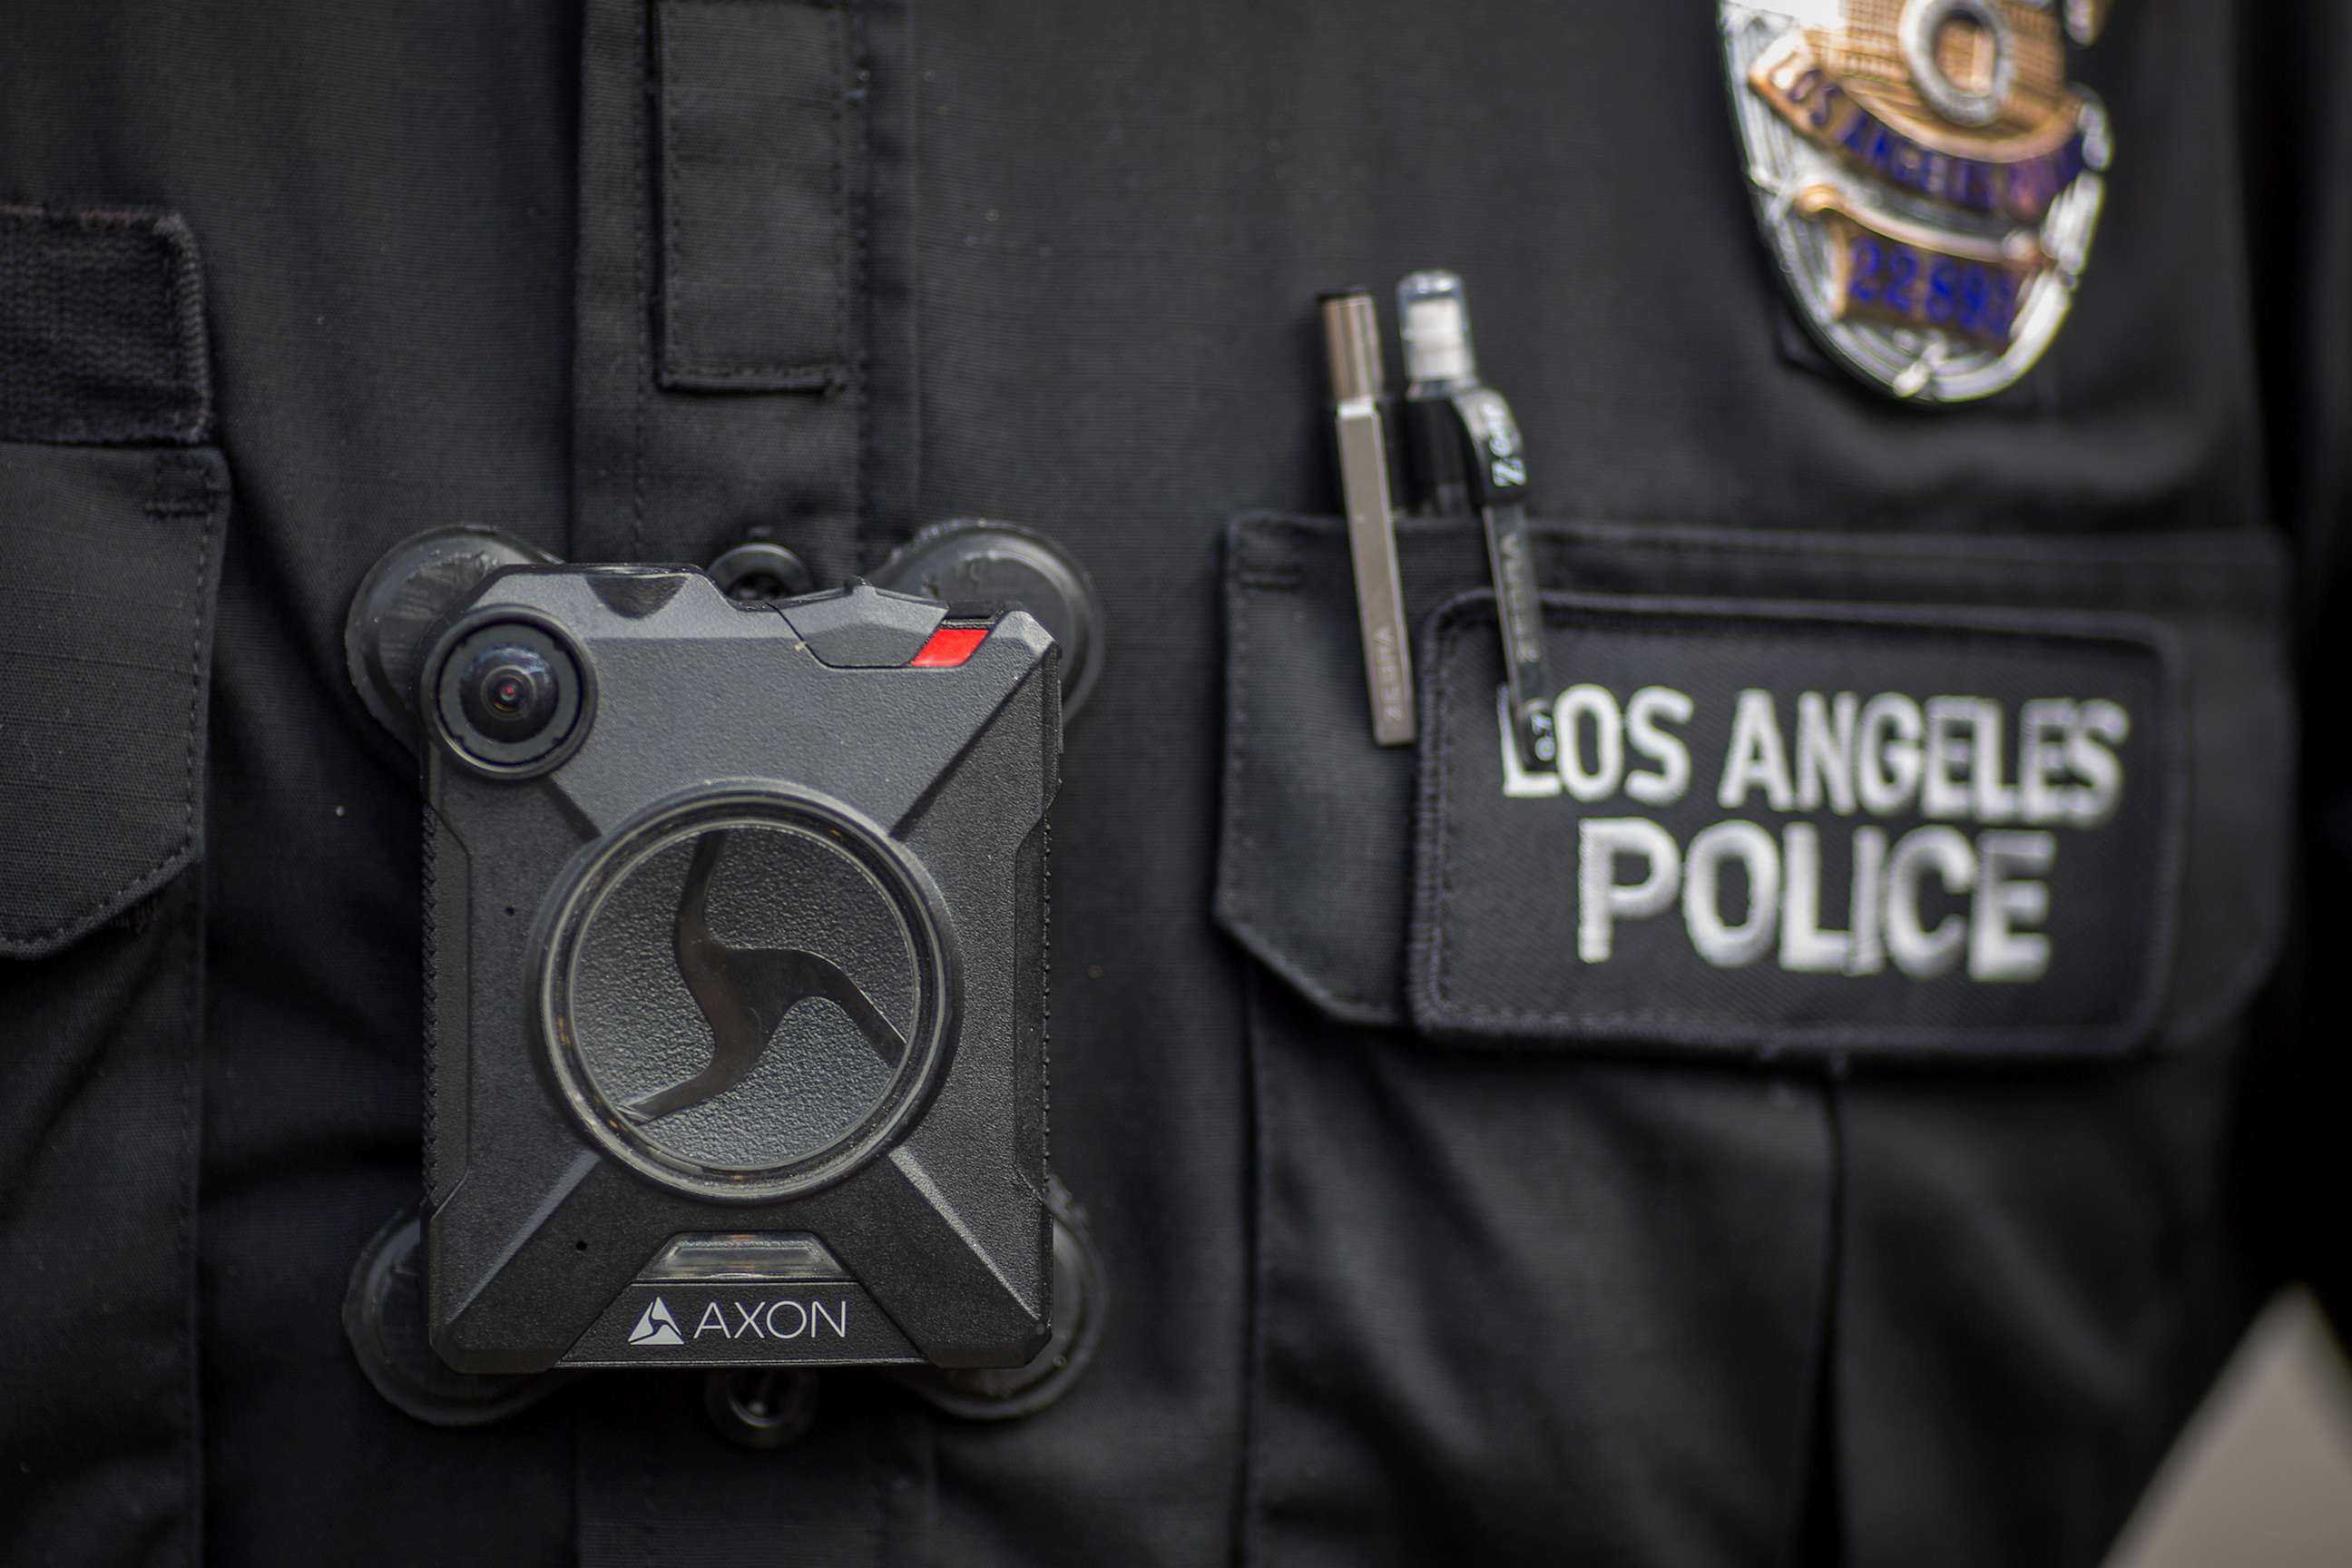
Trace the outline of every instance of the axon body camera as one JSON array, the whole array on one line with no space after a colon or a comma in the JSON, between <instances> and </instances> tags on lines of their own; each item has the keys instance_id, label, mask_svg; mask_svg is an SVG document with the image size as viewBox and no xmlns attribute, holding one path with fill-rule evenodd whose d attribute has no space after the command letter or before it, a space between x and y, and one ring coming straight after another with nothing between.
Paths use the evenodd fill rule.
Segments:
<instances>
[{"instance_id":1,"label":"axon body camera","mask_svg":"<svg viewBox=\"0 0 2352 1568\"><path fill-rule=\"evenodd\" d=\"M425 1312L433 1348L461 1372L530 1373L558 1366L904 1363L1015 1367L1049 1334L1053 1245L1045 1166L1045 809L1055 789L1061 721L1055 640L1022 611L952 620L943 604L865 586L776 604L740 605L696 570L547 565L495 571L426 639L415 674L426 796L427 1082Z\"/></svg>"}]
</instances>

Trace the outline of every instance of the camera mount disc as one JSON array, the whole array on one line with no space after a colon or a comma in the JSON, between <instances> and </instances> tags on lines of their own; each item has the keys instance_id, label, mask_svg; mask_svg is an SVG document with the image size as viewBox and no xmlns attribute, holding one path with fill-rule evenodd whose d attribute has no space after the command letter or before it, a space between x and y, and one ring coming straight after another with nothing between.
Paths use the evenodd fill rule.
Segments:
<instances>
[{"instance_id":1,"label":"camera mount disc","mask_svg":"<svg viewBox=\"0 0 2352 1568\"><path fill-rule=\"evenodd\" d=\"M919 1113L940 1077L954 1035L956 973L950 938L928 877L876 826L842 805L802 792L745 790L702 794L656 809L583 851L558 887L541 974L541 1031L554 1079L571 1110L603 1147L650 1181L709 1200L771 1203L838 1182L893 1142Z\"/></svg>"}]
</instances>

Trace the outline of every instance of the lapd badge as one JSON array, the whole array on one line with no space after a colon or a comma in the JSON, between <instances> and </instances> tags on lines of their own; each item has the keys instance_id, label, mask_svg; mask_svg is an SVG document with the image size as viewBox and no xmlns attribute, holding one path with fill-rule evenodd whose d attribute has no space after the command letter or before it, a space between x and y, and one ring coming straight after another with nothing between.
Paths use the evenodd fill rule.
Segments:
<instances>
[{"instance_id":1,"label":"lapd badge","mask_svg":"<svg viewBox=\"0 0 2352 1568\"><path fill-rule=\"evenodd\" d=\"M1927 404L1975 400L2011 385L2038 361L2065 318L2096 226L2112 144L2107 117L2096 97L2066 79L2066 43L2089 44L2104 22L2107 0L1775 0L1764 6L1722 0L1720 31L1759 221L1803 318L1836 360L1896 396Z\"/></svg>"}]
</instances>

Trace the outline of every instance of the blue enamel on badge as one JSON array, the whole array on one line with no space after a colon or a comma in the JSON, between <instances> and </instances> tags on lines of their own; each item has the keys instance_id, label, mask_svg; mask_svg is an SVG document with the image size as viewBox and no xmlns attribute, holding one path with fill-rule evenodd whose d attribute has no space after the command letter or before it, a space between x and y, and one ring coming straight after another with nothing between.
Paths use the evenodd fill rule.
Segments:
<instances>
[{"instance_id":1,"label":"blue enamel on badge","mask_svg":"<svg viewBox=\"0 0 2352 1568\"><path fill-rule=\"evenodd\" d=\"M2067 43L2089 44L2105 18L2105 0L1721 0L1721 32L1735 108L1761 227L1801 314L1834 359L1894 395L1924 403L1963 402L2000 391L2032 369L2062 326L2091 247L2112 147L2107 116L2096 97L2066 79Z\"/></svg>"}]
</instances>

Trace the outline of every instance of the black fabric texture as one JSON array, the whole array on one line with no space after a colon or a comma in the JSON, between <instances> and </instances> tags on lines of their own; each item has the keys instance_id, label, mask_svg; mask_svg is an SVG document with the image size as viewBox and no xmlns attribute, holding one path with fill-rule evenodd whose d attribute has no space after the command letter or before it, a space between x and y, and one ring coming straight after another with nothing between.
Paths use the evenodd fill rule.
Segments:
<instances>
[{"instance_id":1,"label":"black fabric texture","mask_svg":"<svg viewBox=\"0 0 2352 1568\"><path fill-rule=\"evenodd\" d=\"M10 1350L0 1368L0 1498L10 1560L30 1563L184 1563L200 1555L203 1483L194 1289L198 1244L196 1201L205 903L201 868L190 868L106 928L45 959L0 959L0 1036L10 1043L0 1081L0 1259L14 1285L0 1300L0 1331Z\"/></svg>"},{"instance_id":2,"label":"black fabric texture","mask_svg":"<svg viewBox=\"0 0 2352 1568\"><path fill-rule=\"evenodd\" d=\"M1424 1562L1433 1542L1465 1563L1635 1562L1744 1564L1799 1562L1823 1318L1831 1299L1832 1148L1822 1087L1786 1075L1630 1075L1590 1064L1445 1053L1410 1037L1335 1026L1276 981L1253 986L1261 1164L1256 1265L1258 1422L1249 1458L1248 1558L1291 1564Z\"/></svg>"},{"instance_id":3,"label":"black fabric texture","mask_svg":"<svg viewBox=\"0 0 2352 1568\"><path fill-rule=\"evenodd\" d=\"M750 1449L728 1442L712 1428L699 1375L651 1374L603 1378L579 1393L581 1460L577 1559L583 1568L638 1568L649 1562L688 1568L735 1568L750 1555L782 1568L918 1568L926 1562L934 1491L929 1425L910 1397L879 1384L824 1390L811 1436L782 1451Z\"/></svg>"},{"instance_id":4,"label":"black fabric texture","mask_svg":"<svg viewBox=\"0 0 2352 1568\"><path fill-rule=\"evenodd\" d=\"M1989 1563L2101 1563L2154 1468L2204 1391L2201 1374L2233 1347L2248 1309L2247 1220L2231 1220L2233 1194L2212 1177L2213 1162L2242 1135L2239 1082L2247 1034L2233 1024L2186 1052L2109 1075L2046 1074L2030 1083L1859 1074L1841 1087L1843 1246L1832 1340L1844 1561L1957 1567ZM1968 1420L1922 1423L1922 1407L1968 1411Z\"/></svg>"},{"instance_id":5,"label":"black fabric texture","mask_svg":"<svg viewBox=\"0 0 2352 1568\"><path fill-rule=\"evenodd\" d=\"M2352 203L2312 199L2308 191L2339 188L2352 162L2352 101L2339 86L2352 61L2352 12L2322 5L2284 15L2246 40L2237 58L2247 225L2263 238L2264 275L2280 280L2255 298L2273 514L2296 552L2298 670L2306 691L2327 691L2342 664L2341 627L2352 623L2352 297L2334 283L2352 269ZM2249 1123L2264 1131L2250 1183L2272 1221L2261 1230L2270 1261L2313 1277L2339 1324L2352 1321L2352 1248L2343 1243L2342 1194L2352 1187L2352 1149L2337 1130L2335 1109L2352 1100L2352 991L2335 982L2336 957L2352 942L2352 909L2332 892L2352 870L2352 740L2338 724L2313 723L2303 760L2296 940L2288 956L2289 980L2264 1012Z\"/></svg>"},{"instance_id":6,"label":"black fabric texture","mask_svg":"<svg viewBox=\"0 0 2352 1568\"><path fill-rule=\"evenodd\" d=\"M219 454L212 449L109 449L0 445L0 582L6 583L11 609L0 651L0 953L52 953L120 913L195 860L201 847L214 607L226 527L227 477Z\"/></svg>"},{"instance_id":7,"label":"black fabric texture","mask_svg":"<svg viewBox=\"0 0 2352 1568\"><path fill-rule=\"evenodd\" d=\"M75 443L198 442L210 433L211 394L201 275L193 235L178 215L163 211L81 207L58 208L0 204L0 439Z\"/></svg>"},{"instance_id":8,"label":"black fabric texture","mask_svg":"<svg viewBox=\"0 0 2352 1568\"><path fill-rule=\"evenodd\" d=\"M740 0L692 57L662 53L661 21L714 0L301 7L99 0L19 8L0 57L0 203L178 214L203 253L215 441L236 479L205 738L201 912L193 866L57 953L9 962L6 1171L12 1272L45 1289L35 1357L6 1371L8 1555L58 1562L653 1563L765 1555L971 1564L1517 1561L2093 1563L2261 1295L2292 1269L2342 1275L2341 755L2313 751L2302 818L2283 804L2294 713L2326 698L2344 587L2348 174L2341 7L2128 0L2069 66L2107 106L2116 146L2096 244L2064 330L2030 378L1976 407L1906 409L1820 361L1755 235L1711 6L1217 0L1185 6L856 0L838 11L844 54L701 102L727 155L670 181L662 107L835 22L790 0ZM700 1424L698 1380L592 1378L502 1426L436 1430L389 1407L354 1367L336 1312L360 1247L420 1190L421 1015L415 764L352 700L339 641L351 592L386 548L428 526L490 524L566 558L698 562L762 531L837 582L930 521L1014 519L1069 546L1102 591L1111 657L1068 742L1055 825L1053 1163L1092 1215L1114 1303L1098 1362L1061 1404L1024 1422L958 1423L869 1378L829 1374L809 1437L772 1455L729 1448ZM1364 689L1335 524L1243 531L1263 561L1229 567L1229 519L1333 509L1316 293L1434 264L1466 275L1486 378L1508 394L1529 443L1543 582L1569 593L2128 610L2177 626L2201 745L2247 758L2229 823L2185 846L2215 942L2185 929L2168 971L2168 1048L2074 1072L1879 1072L1444 1049L1407 1023L1410 755L1360 768ZM734 363L842 363L824 384L726 392L665 384L667 216L677 211L690 315ZM1412 524L1404 577L1417 617L1486 576L1474 525ZM1252 746L1241 816L1255 858L1217 866L1244 634ZM800 222L837 163L855 244L839 321L803 313L842 264L836 221ZM2304 949L2303 991L2254 994L2282 942ZM160 315L131 377L155 418ZM2312 686L2290 690L2275 631L2292 619ZM774 297L730 298L773 245Z\"/></svg>"}]
</instances>

